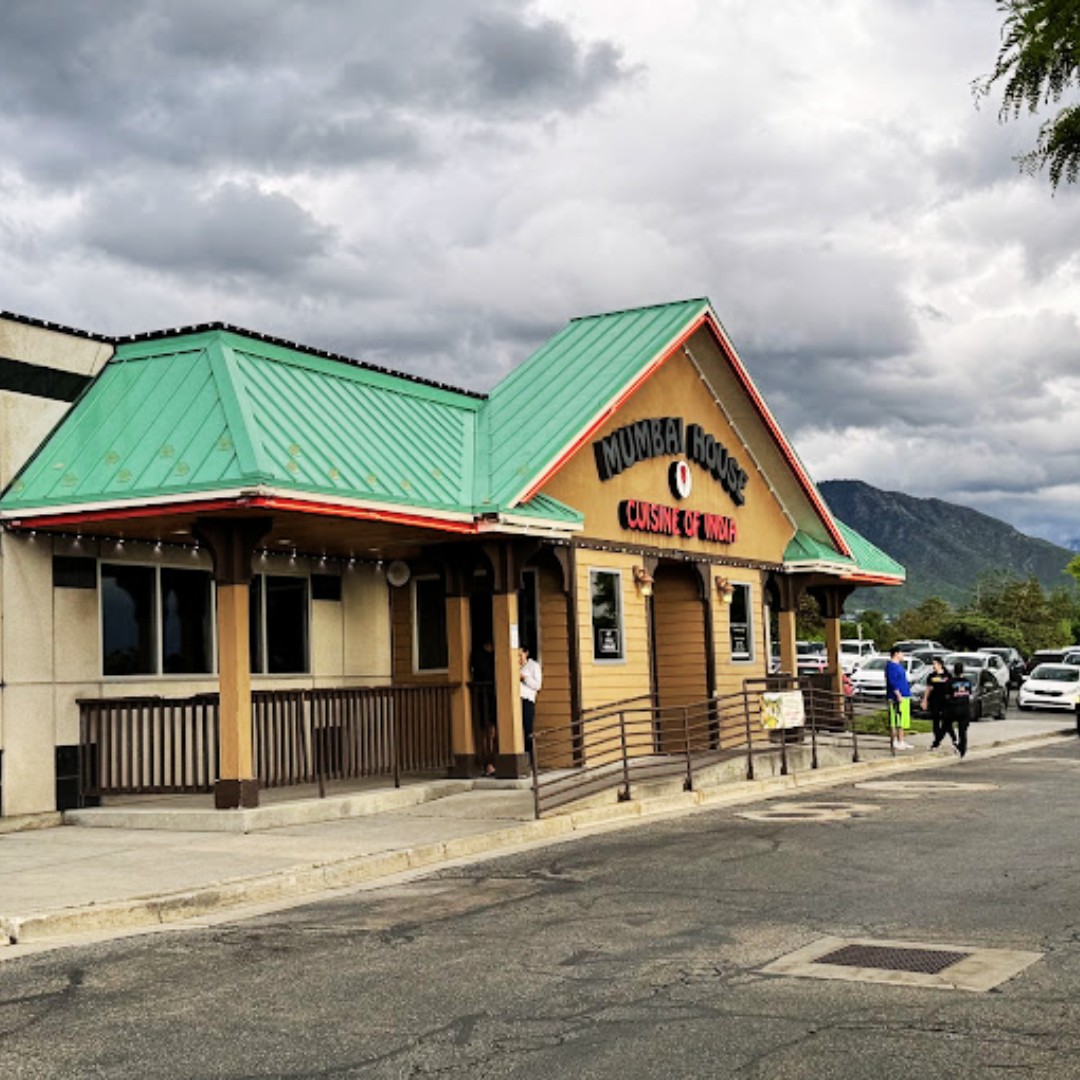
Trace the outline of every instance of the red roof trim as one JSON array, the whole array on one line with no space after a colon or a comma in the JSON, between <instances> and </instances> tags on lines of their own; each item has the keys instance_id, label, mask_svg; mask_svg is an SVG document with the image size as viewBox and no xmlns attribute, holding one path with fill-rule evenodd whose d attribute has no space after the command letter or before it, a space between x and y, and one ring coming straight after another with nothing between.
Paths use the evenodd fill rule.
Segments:
<instances>
[{"instance_id":1,"label":"red roof trim","mask_svg":"<svg viewBox=\"0 0 1080 1080\"><path fill-rule=\"evenodd\" d=\"M309 513L317 515L415 526L456 533L477 533L478 527L476 520L466 522L454 521L413 513L321 503L313 500L276 497L254 496L217 500L203 500L186 503L178 502L32 517L25 520L14 518L6 524L10 529L28 531L34 529L109 521L120 521L237 509L262 509Z\"/></svg>"},{"instance_id":2,"label":"red roof trim","mask_svg":"<svg viewBox=\"0 0 1080 1080\"><path fill-rule=\"evenodd\" d=\"M850 575L845 575L842 579L843 581L869 585L900 585L904 584L906 579L898 576L892 576L867 573L857 573Z\"/></svg>"}]
</instances>

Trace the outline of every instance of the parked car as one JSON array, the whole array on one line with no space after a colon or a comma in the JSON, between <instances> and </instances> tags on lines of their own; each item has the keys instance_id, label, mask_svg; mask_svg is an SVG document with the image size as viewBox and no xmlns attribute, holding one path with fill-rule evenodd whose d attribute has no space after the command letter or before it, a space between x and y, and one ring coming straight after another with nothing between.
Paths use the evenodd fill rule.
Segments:
<instances>
[{"instance_id":1,"label":"parked car","mask_svg":"<svg viewBox=\"0 0 1080 1080\"><path fill-rule=\"evenodd\" d=\"M1045 649L1043 650L1038 650L1029 657L1026 663L1026 673L1030 676L1034 669L1041 664L1048 663L1055 663L1060 664L1069 650L1065 649Z\"/></svg>"},{"instance_id":2,"label":"parked car","mask_svg":"<svg viewBox=\"0 0 1080 1080\"><path fill-rule=\"evenodd\" d=\"M877 650L873 641L861 639L842 639L840 643L840 662L842 670L849 674L858 668L866 659L877 654Z\"/></svg>"},{"instance_id":3,"label":"parked car","mask_svg":"<svg viewBox=\"0 0 1080 1080\"><path fill-rule=\"evenodd\" d=\"M972 683L972 695L969 700L969 721L976 721L991 715L998 719L1004 719L1006 714L1007 696L998 678L991 671L988 666L969 665L965 662L964 673ZM926 690L926 680L931 670L927 668L912 685L912 715L924 717L930 715L928 710L922 709L922 700ZM947 670L952 674L953 664L947 664ZM969 654L950 654L958 658Z\"/></svg>"},{"instance_id":4,"label":"parked car","mask_svg":"<svg viewBox=\"0 0 1080 1080\"><path fill-rule=\"evenodd\" d=\"M920 660L925 664L930 665L934 659L943 659L949 653L948 649L927 647L914 650L910 653L904 654L912 658Z\"/></svg>"},{"instance_id":5,"label":"parked car","mask_svg":"<svg viewBox=\"0 0 1080 1080\"><path fill-rule=\"evenodd\" d=\"M929 639L912 639L908 640L903 640L893 643L891 651L899 650L907 655L921 649L933 649L945 651L945 647L939 642Z\"/></svg>"},{"instance_id":6,"label":"parked car","mask_svg":"<svg viewBox=\"0 0 1080 1080\"><path fill-rule=\"evenodd\" d=\"M1002 659L1009 671L1009 683L1011 687L1020 687L1026 672L1024 659L1015 648L1007 647L982 647L978 651L982 653L989 653L997 655Z\"/></svg>"},{"instance_id":7,"label":"parked car","mask_svg":"<svg viewBox=\"0 0 1080 1080\"><path fill-rule=\"evenodd\" d=\"M1010 699L1010 673L1003 659L992 652L959 652L949 653L942 659L950 675L956 662L962 663L966 674L970 676L976 670L988 670L997 680L1003 691L1006 708Z\"/></svg>"},{"instance_id":8,"label":"parked car","mask_svg":"<svg viewBox=\"0 0 1080 1080\"><path fill-rule=\"evenodd\" d=\"M1080 695L1080 666L1050 663L1044 663L1037 666L1025 681L1019 692L1018 703L1020 709L1062 709L1073 710Z\"/></svg>"},{"instance_id":9,"label":"parked car","mask_svg":"<svg viewBox=\"0 0 1080 1080\"><path fill-rule=\"evenodd\" d=\"M881 654L867 660L850 676L856 697L885 700L885 668L890 658ZM907 657L902 662L908 674L909 682L917 679L927 672L927 667L919 660Z\"/></svg>"},{"instance_id":10,"label":"parked car","mask_svg":"<svg viewBox=\"0 0 1080 1080\"><path fill-rule=\"evenodd\" d=\"M798 641L796 645L797 657L796 655L797 674L817 674L826 671L828 666L828 660L825 642L814 642Z\"/></svg>"}]
</instances>

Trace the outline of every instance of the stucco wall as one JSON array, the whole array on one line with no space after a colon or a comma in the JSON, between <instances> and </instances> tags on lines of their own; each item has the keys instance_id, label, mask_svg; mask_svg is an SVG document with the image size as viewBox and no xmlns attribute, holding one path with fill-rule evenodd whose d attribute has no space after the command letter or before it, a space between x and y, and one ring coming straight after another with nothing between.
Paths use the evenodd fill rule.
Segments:
<instances>
[{"instance_id":1,"label":"stucco wall","mask_svg":"<svg viewBox=\"0 0 1080 1080\"><path fill-rule=\"evenodd\" d=\"M0 536L0 600L3 616L0 638L0 670L6 686L0 691L0 747L3 751L3 815L30 814L53 810L55 793L55 746L78 743L78 698L153 695L183 697L218 689L215 675L106 678L102 675L99 589L53 588L52 559L54 554L100 558L105 561L211 569L207 552L167 547L158 553L151 544L102 542L5 533ZM342 568L342 601L311 601L310 675L252 677L252 688L335 686L389 681L389 608L384 579L365 564ZM326 571L314 561L272 558L256 565L256 572L305 574Z\"/></svg>"}]
</instances>

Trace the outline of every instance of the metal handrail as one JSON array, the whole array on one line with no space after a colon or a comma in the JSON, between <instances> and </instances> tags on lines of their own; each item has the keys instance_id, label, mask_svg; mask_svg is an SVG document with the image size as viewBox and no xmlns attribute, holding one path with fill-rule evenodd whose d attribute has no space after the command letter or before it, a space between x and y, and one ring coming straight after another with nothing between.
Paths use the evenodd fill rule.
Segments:
<instances>
[{"instance_id":1,"label":"metal handrail","mask_svg":"<svg viewBox=\"0 0 1080 1080\"><path fill-rule=\"evenodd\" d=\"M819 768L819 747L823 741L849 746L853 761L859 761L860 741L875 737L859 729L880 712L804 676L774 676L745 680L740 691L696 702L662 707L643 697L594 707L580 725L539 730L533 734L532 781L536 816L561 805L617 787L619 800L630 799L634 783L682 775L684 789L693 790L696 772L718 761L745 754L747 780L755 778L755 754L779 751L781 775L789 774L790 764L787 742L797 730L799 740L809 739L811 769ZM800 729L767 730L761 723L761 691L796 690L802 694L805 721ZM570 752L571 744L583 753L580 761Z\"/></svg>"}]
</instances>

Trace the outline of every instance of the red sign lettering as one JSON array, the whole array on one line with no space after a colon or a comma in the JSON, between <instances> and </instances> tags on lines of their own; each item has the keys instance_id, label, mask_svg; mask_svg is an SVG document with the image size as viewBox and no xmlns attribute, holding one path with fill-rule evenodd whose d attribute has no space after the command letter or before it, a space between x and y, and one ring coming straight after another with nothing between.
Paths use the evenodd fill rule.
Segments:
<instances>
[{"instance_id":1,"label":"red sign lettering","mask_svg":"<svg viewBox=\"0 0 1080 1080\"><path fill-rule=\"evenodd\" d=\"M619 503L619 519L622 527L629 530L659 535L702 540L716 543L731 544L737 540L737 527L734 519L720 515L673 507L642 500L628 499Z\"/></svg>"}]
</instances>

